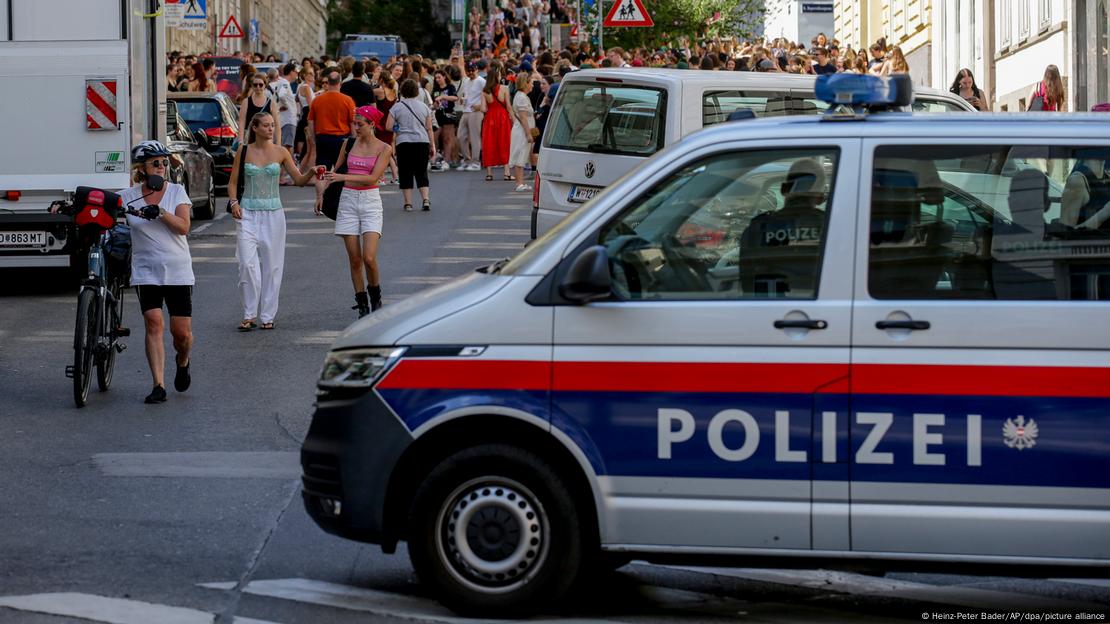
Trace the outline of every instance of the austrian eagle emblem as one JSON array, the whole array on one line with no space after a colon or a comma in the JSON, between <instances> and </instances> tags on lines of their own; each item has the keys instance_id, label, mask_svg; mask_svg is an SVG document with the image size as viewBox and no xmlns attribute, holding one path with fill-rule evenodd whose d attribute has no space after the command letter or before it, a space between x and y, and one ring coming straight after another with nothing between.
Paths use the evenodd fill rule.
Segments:
<instances>
[{"instance_id":1,"label":"austrian eagle emblem","mask_svg":"<svg viewBox=\"0 0 1110 624\"><path fill-rule=\"evenodd\" d=\"M1035 420L1029 419L1027 422L1024 416L1020 415L1013 419L1007 419L1003 425L1002 430L1004 438L1004 442L1007 447L1014 448L1021 450L1034 447L1039 433L1039 428Z\"/></svg>"}]
</instances>

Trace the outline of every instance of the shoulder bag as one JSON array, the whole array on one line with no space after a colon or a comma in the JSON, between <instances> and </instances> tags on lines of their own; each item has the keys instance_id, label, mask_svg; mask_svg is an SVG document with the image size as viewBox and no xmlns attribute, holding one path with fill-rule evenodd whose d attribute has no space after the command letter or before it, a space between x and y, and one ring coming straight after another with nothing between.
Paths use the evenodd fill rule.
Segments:
<instances>
[{"instance_id":1,"label":"shoulder bag","mask_svg":"<svg viewBox=\"0 0 1110 624\"><path fill-rule=\"evenodd\" d=\"M236 190L236 200L241 203L243 199L243 194L245 179L245 169L246 145L241 145L238 149L238 157L239 161L238 170ZM226 206L226 213L232 213L231 200L229 199Z\"/></svg>"},{"instance_id":2,"label":"shoulder bag","mask_svg":"<svg viewBox=\"0 0 1110 624\"><path fill-rule=\"evenodd\" d=\"M344 187L344 183L335 182L329 185L324 192L321 209L322 213L330 219L334 221L337 217L338 208L341 194ZM343 164L335 169L336 173L344 174L348 172L347 164L347 160L355 143L356 138L348 138L346 144L344 154L345 155Z\"/></svg>"}]
</instances>

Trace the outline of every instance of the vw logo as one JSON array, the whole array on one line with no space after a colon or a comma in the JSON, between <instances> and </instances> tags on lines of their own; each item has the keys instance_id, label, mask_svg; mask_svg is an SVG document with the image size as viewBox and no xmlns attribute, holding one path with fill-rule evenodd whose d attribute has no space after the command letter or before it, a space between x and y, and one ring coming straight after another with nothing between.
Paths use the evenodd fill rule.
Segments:
<instances>
[{"instance_id":1,"label":"vw logo","mask_svg":"<svg viewBox=\"0 0 1110 624\"><path fill-rule=\"evenodd\" d=\"M595 174L596 170L595 169L595 165L592 161L588 161L585 166L585 174L586 178L592 178Z\"/></svg>"}]
</instances>

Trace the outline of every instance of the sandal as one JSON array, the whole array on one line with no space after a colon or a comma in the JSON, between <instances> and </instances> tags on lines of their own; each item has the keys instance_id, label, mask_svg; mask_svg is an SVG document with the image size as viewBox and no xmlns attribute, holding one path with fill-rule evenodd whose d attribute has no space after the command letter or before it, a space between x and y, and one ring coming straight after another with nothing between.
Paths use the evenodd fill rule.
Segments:
<instances>
[{"instance_id":1,"label":"sandal","mask_svg":"<svg viewBox=\"0 0 1110 624\"><path fill-rule=\"evenodd\" d=\"M255 320L245 319L238 325L237 330L240 332L247 332L251 331L257 327Z\"/></svg>"},{"instance_id":2,"label":"sandal","mask_svg":"<svg viewBox=\"0 0 1110 624\"><path fill-rule=\"evenodd\" d=\"M515 181L515 178L512 176L505 175L507 176L503 176L503 180L506 181Z\"/></svg>"},{"instance_id":3,"label":"sandal","mask_svg":"<svg viewBox=\"0 0 1110 624\"><path fill-rule=\"evenodd\" d=\"M276 327L274 327L274 322L269 322L267 323L262 323L259 328L259 329L264 330L272 330Z\"/></svg>"},{"instance_id":4,"label":"sandal","mask_svg":"<svg viewBox=\"0 0 1110 624\"><path fill-rule=\"evenodd\" d=\"M485 177L485 181L492 181L493 179L492 175L487 174Z\"/></svg>"},{"instance_id":5,"label":"sandal","mask_svg":"<svg viewBox=\"0 0 1110 624\"><path fill-rule=\"evenodd\" d=\"M413 208L412 204L407 204L407 203L403 205L403 210L407 212L412 212Z\"/></svg>"}]
</instances>

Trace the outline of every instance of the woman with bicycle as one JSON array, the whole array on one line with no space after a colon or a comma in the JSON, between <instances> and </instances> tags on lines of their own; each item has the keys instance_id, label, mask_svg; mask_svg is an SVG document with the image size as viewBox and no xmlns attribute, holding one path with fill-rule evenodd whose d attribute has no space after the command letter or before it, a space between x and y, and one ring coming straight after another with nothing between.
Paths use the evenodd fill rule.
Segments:
<instances>
[{"instance_id":1,"label":"woman with bicycle","mask_svg":"<svg viewBox=\"0 0 1110 624\"><path fill-rule=\"evenodd\" d=\"M143 141L132 150L135 185L119 193L125 206L134 207L140 204L159 206L159 217L149 220L129 214L127 218L132 240L131 283L136 289L145 325L145 346L154 386L144 401L149 404L165 402L167 398L164 382L165 359L163 305L167 308L170 318L170 330L176 355L175 390L185 392L191 384L190 368L193 337L191 325L192 309L192 289L195 282L189 248L186 238L190 228L192 205L184 186L166 181L171 156L169 150L159 141Z\"/></svg>"}]
</instances>

